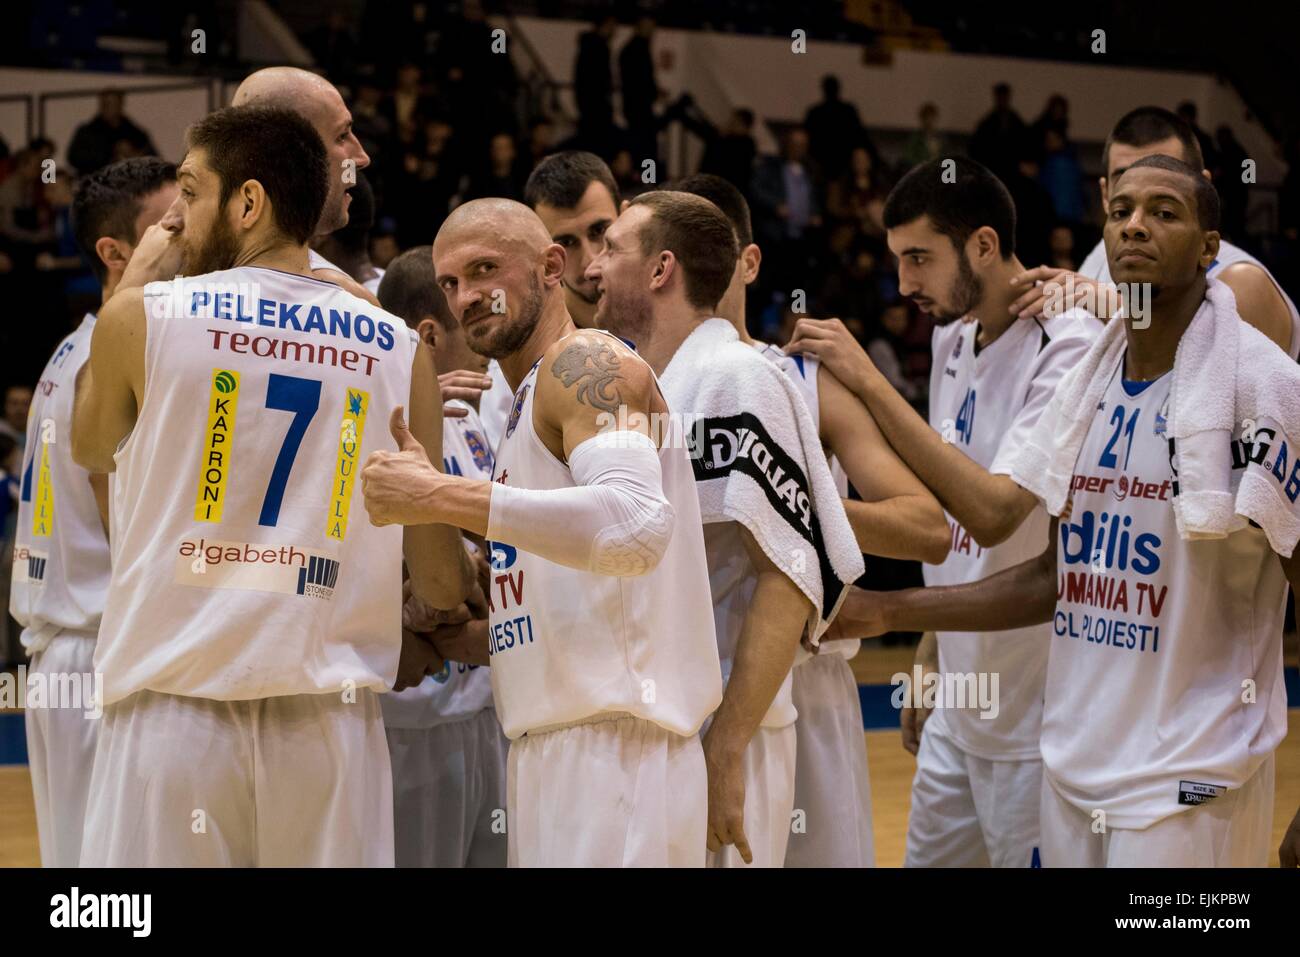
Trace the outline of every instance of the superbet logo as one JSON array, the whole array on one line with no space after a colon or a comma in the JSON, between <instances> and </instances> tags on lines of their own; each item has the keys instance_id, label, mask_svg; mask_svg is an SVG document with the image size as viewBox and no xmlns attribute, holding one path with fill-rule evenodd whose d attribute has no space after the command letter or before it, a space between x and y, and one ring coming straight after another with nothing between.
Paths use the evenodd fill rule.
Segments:
<instances>
[{"instance_id":1,"label":"superbet logo","mask_svg":"<svg viewBox=\"0 0 1300 957\"><path fill-rule=\"evenodd\" d=\"M1075 474L1071 482L1071 492L1079 491L1103 493L1108 491L1119 502L1130 498L1168 501L1172 485L1170 479L1160 483L1143 481L1135 476L1122 475L1117 479L1105 477Z\"/></svg>"}]
</instances>

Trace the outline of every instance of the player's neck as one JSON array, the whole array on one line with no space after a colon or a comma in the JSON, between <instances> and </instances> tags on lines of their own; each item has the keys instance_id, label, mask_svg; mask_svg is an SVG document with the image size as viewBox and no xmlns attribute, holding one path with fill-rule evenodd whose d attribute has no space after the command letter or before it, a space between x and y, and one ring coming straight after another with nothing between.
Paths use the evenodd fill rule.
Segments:
<instances>
[{"instance_id":1,"label":"player's neck","mask_svg":"<svg viewBox=\"0 0 1300 957\"><path fill-rule=\"evenodd\" d=\"M1124 376L1133 381L1151 381L1172 369L1178 345L1205 298L1206 282L1202 274L1196 281L1181 289L1164 288L1149 300L1147 316L1124 319L1127 344Z\"/></svg>"},{"instance_id":2,"label":"player's neck","mask_svg":"<svg viewBox=\"0 0 1300 957\"><path fill-rule=\"evenodd\" d=\"M543 313L528 339L518 351L499 359L499 365L512 392L516 391L533 366L555 342L577 331L577 327L569 313L562 297L553 297L543 309Z\"/></svg>"},{"instance_id":3,"label":"player's neck","mask_svg":"<svg viewBox=\"0 0 1300 957\"><path fill-rule=\"evenodd\" d=\"M1000 261L989 274L984 277L984 294L970 314L978 320L979 326L978 343L981 348L987 347L1019 320L1010 313L1010 307L1017 297L1017 289L1011 285L1011 279L1025 269L1014 255L1010 260Z\"/></svg>"},{"instance_id":4,"label":"player's neck","mask_svg":"<svg viewBox=\"0 0 1300 957\"><path fill-rule=\"evenodd\" d=\"M674 309L667 314L654 315L647 338L636 343L637 352L651 367L657 376L661 376L682 344L703 321L714 317L711 311L699 312L685 304L679 309Z\"/></svg>"},{"instance_id":5,"label":"player's neck","mask_svg":"<svg viewBox=\"0 0 1300 957\"><path fill-rule=\"evenodd\" d=\"M274 241L265 243L251 242L237 257L231 268L254 266L311 276L308 254L308 246Z\"/></svg>"}]
</instances>

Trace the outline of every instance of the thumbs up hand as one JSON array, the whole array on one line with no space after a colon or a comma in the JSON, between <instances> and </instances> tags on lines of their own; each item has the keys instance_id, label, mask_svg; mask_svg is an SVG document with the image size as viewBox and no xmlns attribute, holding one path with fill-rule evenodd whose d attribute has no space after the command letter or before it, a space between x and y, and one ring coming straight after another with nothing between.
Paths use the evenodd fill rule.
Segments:
<instances>
[{"instance_id":1,"label":"thumbs up hand","mask_svg":"<svg viewBox=\"0 0 1300 957\"><path fill-rule=\"evenodd\" d=\"M442 475L431 463L425 449L409 430L402 406L397 406L390 419L390 430L398 448L397 452L379 451L372 453L361 472L362 491L371 523L378 527L393 524L410 525L426 524L433 521L430 504Z\"/></svg>"}]
</instances>

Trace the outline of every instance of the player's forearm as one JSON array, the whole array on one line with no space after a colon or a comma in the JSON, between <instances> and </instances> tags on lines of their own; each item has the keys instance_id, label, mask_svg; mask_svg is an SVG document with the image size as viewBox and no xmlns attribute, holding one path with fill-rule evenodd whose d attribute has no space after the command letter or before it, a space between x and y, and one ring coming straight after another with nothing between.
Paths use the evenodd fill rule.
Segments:
<instances>
[{"instance_id":1,"label":"player's forearm","mask_svg":"<svg viewBox=\"0 0 1300 957\"><path fill-rule=\"evenodd\" d=\"M878 372L870 371L859 377L853 388L867 406L893 448L950 514L987 547L1004 540L1016 527L1018 488L1005 476L993 475L959 450L953 442L944 440Z\"/></svg>"},{"instance_id":2,"label":"player's forearm","mask_svg":"<svg viewBox=\"0 0 1300 957\"><path fill-rule=\"evenodd\" d=\"M859 547L864 554L903 560L916 560L934 564L941 563L948 555L950 538L947 522L941 509L933 498L925 495L905 494L873 502L844 500L845 510Z\"/></svg>"},{"instance_id":3,"label":"player's forearm","mask_svg":"<svg viewBox=\"0 0 1300 957\"><path fill-rule=\"evenodd\" d=\"M71 455L77 464L93 473L107 473L115 471L116 465L114 455L118 444L118 440L111 440L112 430L108 420L109 403L97 393L88 363L83 368L76 381L73 416L70 431Z\"/></svg>"},{"instance_id":4,"label":"player's forearm","mask_svg":"<svg viewBox=\"0 0 1300 957\"><path fill-rule=\"evenodd\" d=\"M737 645L730 678L708 734L711 749L721 749L734 757L743 752L773 702L793 664L795 654L809 617L810 603L784 574L774 570L760 574Z\"/></svg>"},{"instance_id":5,"label":"player's forearm","mask_svg":"<svg viewBox=\"0 0 1300 957\"><path fill-rule=\"evenodd\" d=\"M1040 556L976 582L953 586L909 589L872 595L879 603L879 612L885 631L1003 631L1049 622L1055 609L1056 591L1054 564ZM851 592L840 614L848 613L852 622L859 597Z\"/></svg>"},{"instance_id":6,"label":"player's forearm","mask_svg":"<svg viewBox=\"0 0 1300 957\"><path fill-rule=\"evenodd\" d=\"M455 608L470 597L476 582L476 570L472 560L463 546L459 530L445 523L404 527L404 551L414 593L434 608L443 609Z\"/></svg>"}]
</instances>

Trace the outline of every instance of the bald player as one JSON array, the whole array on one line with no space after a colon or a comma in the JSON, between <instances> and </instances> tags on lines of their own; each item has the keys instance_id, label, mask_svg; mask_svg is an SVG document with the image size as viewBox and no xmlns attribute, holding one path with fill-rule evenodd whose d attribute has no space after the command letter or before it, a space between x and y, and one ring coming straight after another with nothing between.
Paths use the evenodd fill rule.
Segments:
<instances>
[{"instance_id":1,"label":"bald player","mask_svg":"<svg viewBox=\"0 0 1300 957\"><path fill-rule=\"evenodd\" d=\"M592 328L599 299L598 287L584 276L587 266L600 250L604 232L618 215L619 191L612 173L600 157L584 151L565 151L546 157L534 168L525 185L525 201L538 215L551 237L565 252L565 268L561 282L570 316L579 328ZM495 445L504 430L512 394L497 362L492 361L487 372L492 384L481 402L481 416L491 442Z\"/></svg>"},{"instance_id":2,"label":"bald player","mask_svg":"<svg viewBox=\"0 0 1300 957\"><path fill-rule=\"evenodd\" d=\"M860 549L867 554L940 564L948 554L949 532L941 505L893 450L863 403L813 356L787 356L780 348L751 339L745 324L745 288L757 279L762 251L753 241L750 211L743 194L727 180L708 174L696 174L675 182L670 188L707 198L729 218L741 250L730 283L716 312L734 326L740 338L776 364L799 386L817 426ZM859 650L860 642L835 642L815 657L799 647L793 672L793 702L799 716L796 722L795 808L806 813L806 829L791 835L784 866L862 867L875 863L869 780L858 686L848 662ZM851 481L861 500L848 500L847 482Z\"/></svg>"},{"instance_id":3,"label":"bald player","mask_svg":"<svg viewBox=\"0 0 1300 957\"><path fill-rule=\"evenodd\" d=\"M1233 290L1240 315L1295 358L1300 357L1300 311L1262 263L1241 248L1221 239L1217 255L1207 270L1207 277L1221 280ZM1117 122L1105 144L1102 160L1105 173L1099 180L1102 209L1107 208L1110 184L1137 161L1153 155L1170 156L1198 169L1206 179L1210 178L1195 131L1180 117L1160 107L1146 106L1131 110ZM1011 314L1029 319L1041 314L1053 290L1049 284L1063 285L1072 281L1077 297L1089 297L1084 304L1105 320L1117 301L1103 241L1099 241L1076 273L1044 265L1019 273L1012 284L1026 289L1010 307Z\"/></svg>"},{"instance_id":4,"label":"bald player","mask_svg":"<svg viewBox=\"0 0 1300 957\"><path fill-rule=\"evenodd\" d=\"M325 145L329 172L329 189L320 219L313 232L313 236L324 236L348 224L348 211L351 201L349 190L356 182L355 171L365 169L371 161L352 129L352 116L337 89L324 77L296 67L268 67L247 76L235 92L231 105L238 106L254 104L288 109L304 117L313 127ZM309 250L309 264L314 275L334 283L375 306L380 304L371 291L313 250Z\"/></svg>"},{"instance_id":5,"label":"bald player","mask_svg":"<svg viewBox=\"0 0 1300 957\"><path fill-rule=\"evenodd\" d=\"M488 621L442 626L433 638L445 658L490 666L496 708L510 743L507 790L509 863L513 866L703 866L705 857L708 800L705 761L697 730L721 699L721 673L714 633L698 498L683 435L675 423L655 442L648 428L649 417L669 412L650 367L614 336L575 328L561 288L566 256L531 209L512 201L486 198L456 208L439 231L432 250L438 281L475 352L498 359L515 397L490 481L442 474L413 439L404 440L401 452L372 455L362 474L367 507L374 524L446 522L489 539L493 566Z\"/></svg>"}]
</instances>

